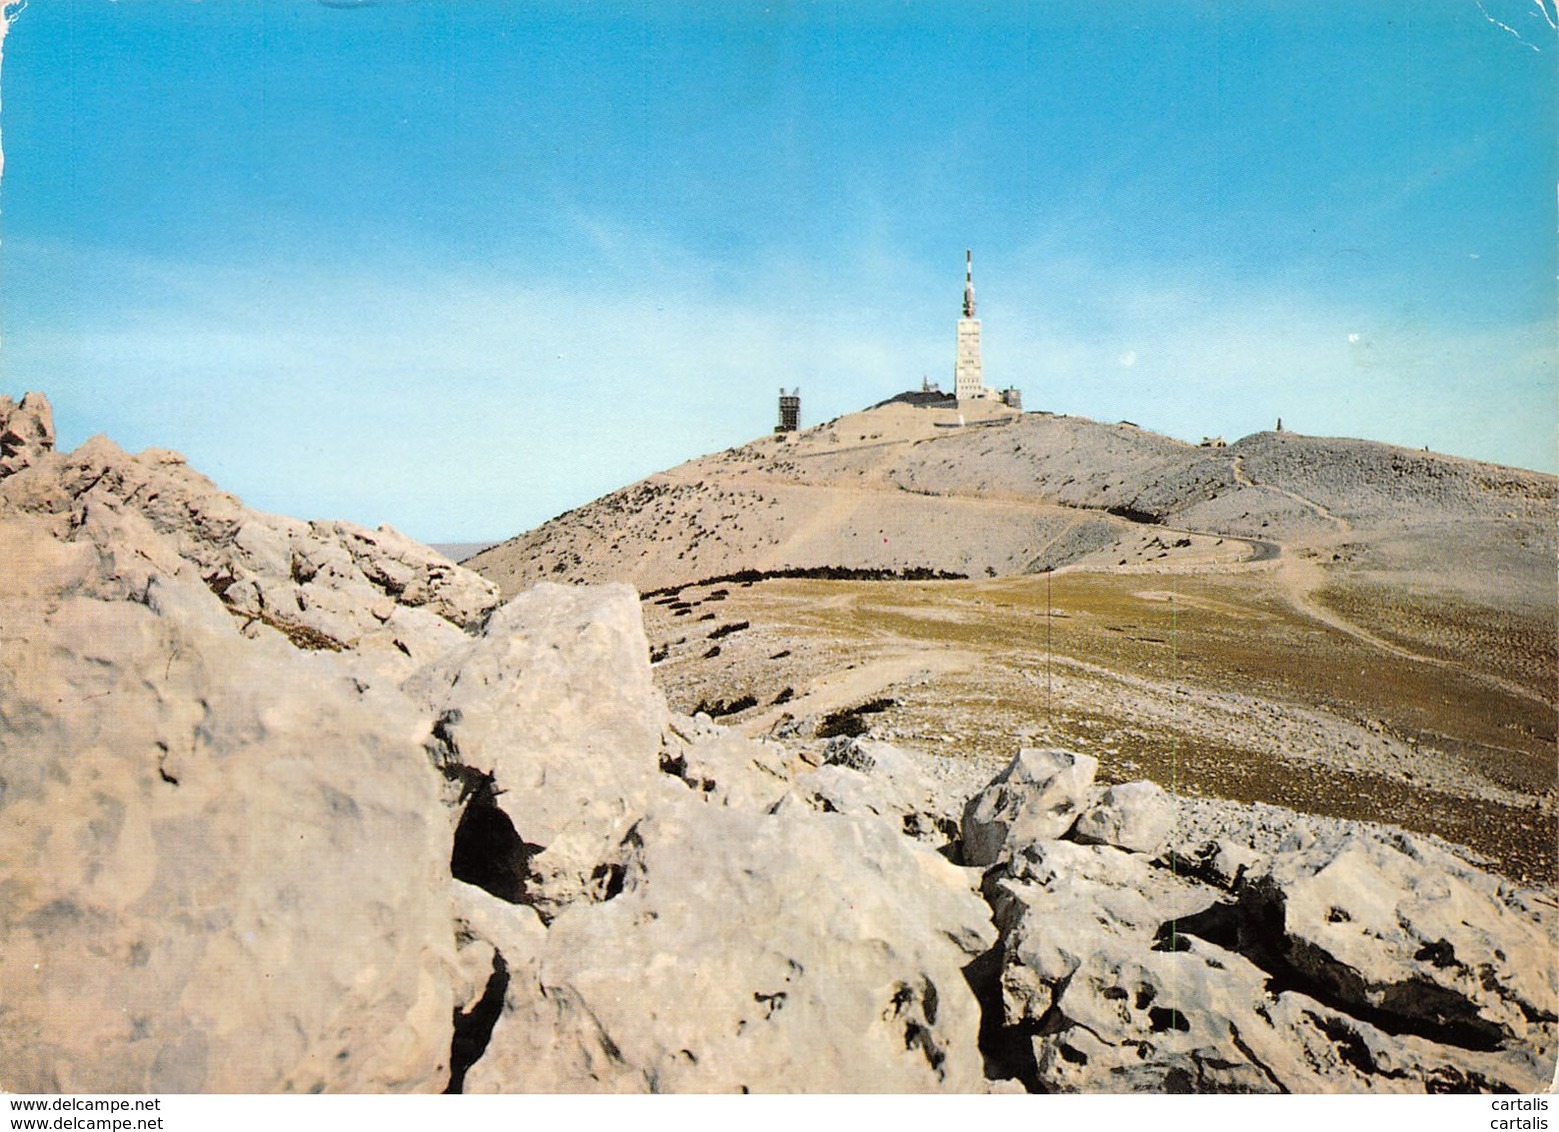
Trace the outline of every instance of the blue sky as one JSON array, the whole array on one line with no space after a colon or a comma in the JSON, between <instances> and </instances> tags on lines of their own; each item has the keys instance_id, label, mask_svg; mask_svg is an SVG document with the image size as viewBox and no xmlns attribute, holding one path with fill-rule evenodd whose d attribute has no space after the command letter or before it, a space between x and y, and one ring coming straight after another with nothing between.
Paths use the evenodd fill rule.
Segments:
<instances>
[{"instance_id":1,"label":"blue sky","mask_svg":"<svg viewBox=\"0 0 1559 1132\"><path fill-rule=\"evenodd\" d=\"M1284 425L1305 433L1360 436L1552 471L1556 468L1555 151L1559 122L1554 0L1432 0L1422 4L1070 0L994 3L508 3L501 0L30 0L4 40L0 241L0 361L5 392L47 391L65 447L103 431L127 447L170 446L255 507L392 525L426 541L504 537L661 467L768 432L778 386L802 386L804 423L815 423L932 379L950 383L965 247L974 248L988 383L1022 387L1027 407L1137 423L1190 440Z\"/></svg>"}]
</instances>

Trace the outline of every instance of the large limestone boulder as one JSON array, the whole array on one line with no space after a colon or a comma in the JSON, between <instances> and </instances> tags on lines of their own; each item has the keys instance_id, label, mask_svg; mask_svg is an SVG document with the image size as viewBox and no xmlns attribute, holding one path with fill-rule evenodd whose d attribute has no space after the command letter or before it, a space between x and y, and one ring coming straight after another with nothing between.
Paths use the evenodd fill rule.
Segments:
<instances>
[{"instance_id":1,"label":"large limestone boulder","mask_svg":"<svg viewBox=\"0 0 1559 1132\"><path fill-rule=\"evenodd\" d=\"M1047 1091L1239 1092L1315 1091L1320 1078L1304 1070L1285 1049L1276 1059L1277 1071L1260 1054L1283 1044L1274 1022L1266 1018L1265 973L1239 956L1196 940L1186 951L1166 952L1116 947L1093 950L1058 992L1054 1015L1058 1029L1034 1038L1036 1078Z\"/></svg>"},{"instance_id":2,"label":"large limestone boulder","mask_svg":"<svg viewBox=\"0 0 1559 1132\"><path fill-rule=\"evenodd\" d=\"M1056 994L1096 952L1143 952L1153 947L1162 925L1204 913L1218 902L1219 894L1147 865L1142 858L1111 846L1085 846L1063 841L1034 843L1018 853L1001 873L987 881L986 890L1003 933L1002 999L1005 1024L1017 1026L1039 1023L1054 1004Z\"/></svg>"},{"instance_id":3,"label":"large limestone boulder","mask_svg":"<svg viewBox=\"0 0 1559 1132\"><path fill-rule=\"evenodd\" d=\"M1175 812L1169 797L1157 784L1147 781L1134 781L1107 787L1101 797L1079 817L1070 835L1074 840L1087 844L1107 844L1135 852L1152 855L1164 847L1174 827Z\"/></svg>"},{"instance_id":4,"label":"large limestone boulder","mask_svg":"<svg viewBox=\"0 0 1559 1132\"><path fill-rule=\"evenodd\" d=\"M462 643L410 678L405 690L439 718L461 764L493 779L498 803L524 841L539 850L529 858L529 897L550 914L573 899L600 896L603 865L632 825L658 802L687 794L687 785L661 767L662 736L670 718L663 696L653 683L636 592L624 584L575 589L543 583L511 600L492 615L479 635Z\"/></svg>"},{"instance_id":5,"label":"large limestone boulder","mask_svg":"<svg viewBox=\"0 0 1559 1132\"><path fill-rule=\"evenodd\" d=\"M957 839L958 827L955 813L950 812L928 779L905 753L881 741L837 736L824 748L822 765L795 777L795 790L812 805L828 812L872 815L889 820L905 834L938 846Z\"/></svg>"},{"instance_id":6,"label":"large limestone boulder","mask_svg":"<svg viewBox=\"0 0 1559 1132\"><path fill-rule=\"evenodd\" d=\"M1526 1036L1533 1022L1554 1023L1559 1002L1559 953L1554 936L1504 897L1499 881L1406 834L1385 838L1348 831L1321 836L1277 855L1268 867L1244 878L1238 888L1248 946L1285 965L1332 1000L1383 1022L1463 1045L1487 1047Z\"/></svg>"},{"instance_id":7,"label":"large limestone boulder","mask_svg":"<svg viewBox=\"0 0 1559 1132\"><path fill-rule=\"evenodd\" d=\"M251 641L175 544L134 509L100 498L84 502L66 538L50 514L0 518L6 565L0 579L0 1088L26 1092L349 1091L438 1090L446 1083L451 1018L447 826L422 748L427 723L400 698L356 682L329 656L300 651L276 635Z\"/></svg>"},{"instance_id":8,"label":"large limestone boulder","mask_svg":"<svg viewBox=\"0 0 1559 1132\"><path fill-rule=\"evenodd\" d=\"M1176 951L1107 949L1094 952L1059 992L1051 1023L1032 1039L1035 1083L1046 1091L1069 1092L1416 1093L1450 1091L1540 1091L1554 1067L1551 1047L1488 1051L1438 1044L1410 1034L1392 1033L1294 989L1274 993L1272 974L1243 955L1187 935Z\"/></svg>"},{"instance_id":9,"label":"large limestone boulder","mask_svg":"<svg viewBox=\"0 0 1559 1132\"><path fill-rule=\"evenodd\" d=\"M984 885L1001 931L999 976L990 1001L1001 1008L1002 1048L1027 1047L1031 1057L1013 1068L1033 1088L1051 1091L1536 1091L1551 1079L1556 1048L1553 1008L1553 932L1534 902L1451 854L1396 831L1223 804L1224 820L1213 827L1215 856L1240 857L1242 870L1179 868L1186 855L1177 849L1154 859L1112 845L1040 840L1014 851L986 874Z\"/></svg>"},{"instance_id":10,"label":"large limestone boulder","mask_svg":"<svg viewBox=\"0 0 1559 1132\"><path fill-rule=\"evenodd\" d=\"M488 1049L465 1080L469 1091L785 1091L840 1092L982 1091L977 1006L962 969L995 940L987 906L971 889L967 873L880 820L818 813L791 801L772 814L715 805L687 793L636 825L623 844L617 890L602 904L575 903L551 923L533 980L513 979Z\"/></svg>"},{"instance_id":11,"label":"large limestone boulder","mask_svg":"<svg viewBox=\"0 0 1559 1132\"><path fill-rule=\"evenodd\" d=\"M747 739L738 732L716 725L705 715L690 717L673 714L664 736L659 762L662 770L682 780L688 788L718 804L767 810L788 794L794 775L808 766L775 741Z\"/></svg>"},{"instance_id":12,"label":"large limestone boulder","mask_svg":"<svg viewBox=\"0 0 1559 1132\"><path fill-rule=\"evenodd\" d=\"M967 802L963 817L963 857L966 864L984 866L995 863L1022 846L1038 841L1059 838L1070 829L1087 803L1089 790L1097 769L1097 760L1088 755L1064 750L1023 748L990 784Z\"/></svg>"},{"instance_id":13,"label":"large limestone boulder","mask_svg":"<svg viewBox=\"0 0 1559 1132\"><path fill-rule=\"evenodd\" d=\"M1313 1091L1327 1088L1327 1079L1312 1068L1327 1059L1299 1056L1294 1045L1319 1030L1301 1013L1278 1020L1272 1016L1268 973L1239 954L1179 929L1207 930L1233 908L1223 892L1151 865L1143 856L1113 846L1051 841L1029 844L985 882L1002 930L1000 992L1003 1025L1031 1046L1030 1085L1049 1091L1250 1092ZM1332 1051L1330 1057L1340 1081L1355 1086L1363 1079Z\"/></svg>"},{"instance_id":14,"label":"large limestone boulder","mask_svg":"<svg viewBox=\"0 0 1559 1132\"><path fill-rule=\"evenodd\" d=\"M466 1074L485 1053L492 1030L504 1010L511 986L523 997L538 985L537 968L548 932L536 910L528 906L506 902L473 885L458 881L453 884L453 905L458 975L455 991L455 1033L451 1049L450 1091L466 1092Z\"/></svg>"}]
</instances>

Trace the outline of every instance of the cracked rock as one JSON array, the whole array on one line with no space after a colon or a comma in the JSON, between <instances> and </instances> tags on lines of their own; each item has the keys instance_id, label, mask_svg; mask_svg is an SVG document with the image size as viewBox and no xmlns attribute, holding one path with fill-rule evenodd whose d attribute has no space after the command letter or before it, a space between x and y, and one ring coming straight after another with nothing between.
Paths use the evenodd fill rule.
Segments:
<instances>
[{"instance_id":1,"label":"cracked rock","mask_svg":"<svg viewBox=\"0 0 1559 1132\"><path fill-rule=\"evenodd\" d=\"M1530 1023L1555 1021L1556 961L1552 937L1503 898L1499 882L1406 835L1384 840L1353 833L1321 837L1302 849L1279 855L1268 868L1245 877L1237 891L1251 937L1260 937L1297 976L1346 1007L1372 1013L1381 1023L1470 1047L1492 1047L1527 1034Z\"/></svg>"},{"instance_id":2,"label":"cracked rock","mask_svg":"<svg viewBox=\"0 0 1559 1132\"><path fill-rule=\"evenodd\" d=\"M897 1092L982 1090L977 1007L961 969L995 940L986 909L960 869L881 822L783 805L773 814L709 805L686 795L636 826L624 846L622 890L609 902L572 905L552 923L542 952L536 988L514 987L486 1055L469 1074L467 1089L515 1091L720 1091Z\"/></svg>"},{"instance_id":3,"label":"cracked rock","mask_svg":"<svg viewBox=\"0 0 1559 1132\"><path fill-rule=\"evenodd\" d=\"M1163 848L1174 826L1175 812L1167 794L1157 785L1146 780L1108 786L1100 799L1080 816L1069 836L1082 843L1108 844L1139 853L1151 855Z\"/></svg>"},{"instance_id":4,"label":"cracked rock","mask_svg":"<svg viewBox=\"0 0 1559 1132\"><path fill-rule=\"evenodd\" d=\"M362 691L333 658L298 650L277 636L250 641L174 542L134 509L92 504L67 534L47 515L0 512L0 607L6 631L0 638L0 964L0 1087L25 1092L262 1092L439 1090L446 1077L451 1012L447 824L421 748L424 719L393 691ZM7 486L42 464L0 481Z\"/></svg>"},{"instance_id":5,"label":"cracked rock","mask_svg":"<svg viewBox=\"0 0 1559 1132\"><path fill-rule=\"evenodd\" d=\"M964 862L969 865L988 866L1012 854L1017 849L1032 842L1059 838L1070 829L1087 802L1088 792L1098 766L1093 756L1064 750L1023 748L985 790L971 798L964 809L962 830Z\"/></svg>"},{"instance_id":6,"label":"cracked rock","mask_svg":"<svg viewBox=\"0 0 1559 1132\"><path fill-rule=\"evenodd\" d=\"M25 467L53 451L55 439L51 405L41 393L27 393L19 404L7 396L0 396L0 476L8 475Z\"/></svg>"},{"instance_id":7,"label":"cracked rock","mask_svg":"<svg viewBox=\"0 0 1559 1132\"><path fill-rule=\"evenodd\" d=\"M1269 861L1240 876L1234 894L1178 867L1173 852L1162 863L1110 846L1057 841L1032 843L987 873L984 885L1001 930L999 991L1003 1048L1027 1041L1029 1087L1057 1091L1340 1091L1539 1090L1551 1076L1555 1049L1552 932L1530 899L1452 855L1398 831L1313 819L1293 820L1282 843L1263 841ZM1236 833L1242 808L1226 803L1226 834ZM1269 820L1276 812L1266 807L1245 820ZM1213 857L1240 846L1214 841Z\"/></svg>"},{"instance_id":8,"label":"cracked rock","mask_svg":"<svg viewBox=\"0 0 1559 1132\"><path fill-rule=\"evenodd\" d=\"M938 846L957 838L956 810L949 807L907 754L883 742L856 738L832 739L825 751L823 765L796 777L796 790L814 807L831 812L868 814L894 821L905 834Z\"/></svg>"},{"instance_id":9,"label":"cracked rock","mask_svg":"<svg viewBox=\"0 0 1559 1132\"><path fill-rule=\"evenodd\" d=\"M668 709L652 679L636 594L625 585L573 589L544 583L505 604L491 616L478 636L463 641L406 681L405 691L447 724L465 765L494 779L504 791L496 802L527 841L543 848L531 861L534 901L550 916L574 899L590 899L598 887L593 875L636 821L657 804L686 792L659 768L663 733L669 723Z\"/></svg>"}]
</instances>

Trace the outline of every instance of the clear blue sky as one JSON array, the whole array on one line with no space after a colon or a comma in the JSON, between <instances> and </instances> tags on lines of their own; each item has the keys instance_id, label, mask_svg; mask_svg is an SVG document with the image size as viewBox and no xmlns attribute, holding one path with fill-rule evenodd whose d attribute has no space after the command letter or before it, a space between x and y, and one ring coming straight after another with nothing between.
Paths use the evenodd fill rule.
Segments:
<instances>
[{"instance_id":1,"label":"clear blue sky","mask_svg":"<svg viewBox=\"0 0 1559 1132\"><path fill-rule=\"evenodd\" d=\"M950 383L965 247L974 249L988 384L1021 386L1027 407L1137 423L1190 440L1284 425L1306 433L1359 436L1554 471L1559 420L1555 317L1555 0L1389 2L1036 0L1026 3L509 3L498 0L31 0L4 41L0 247L0 356L6 393L42 388L53 400L64 446L104 431L127 447L170 446L255 507L396 526L425 541L506 536L654 470L768 432L778 386L801 385L804 423L815 423L932 379Z\"/></svg>"}]
</instances>

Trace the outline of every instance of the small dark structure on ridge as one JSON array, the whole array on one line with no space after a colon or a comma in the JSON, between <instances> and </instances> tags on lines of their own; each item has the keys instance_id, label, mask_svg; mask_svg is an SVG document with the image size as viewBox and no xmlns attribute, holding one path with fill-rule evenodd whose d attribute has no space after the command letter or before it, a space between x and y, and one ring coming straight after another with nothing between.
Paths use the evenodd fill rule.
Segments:
<instances>
[{"instance_id":1,"label":"small dark structure on ridge","mask_svg":"<svg viewBox=\"0 0 1559 1132\"><path fill-rule=\"evenodd\" d=\"M796 432L799 427L800 402L799 386L788 393L781 386L779 396L779 422L775 428L776 433Z\"/></svg>"}]
</instances>

